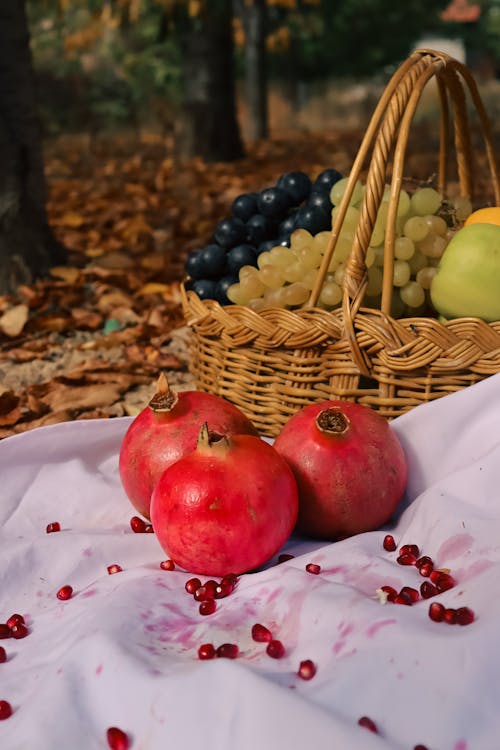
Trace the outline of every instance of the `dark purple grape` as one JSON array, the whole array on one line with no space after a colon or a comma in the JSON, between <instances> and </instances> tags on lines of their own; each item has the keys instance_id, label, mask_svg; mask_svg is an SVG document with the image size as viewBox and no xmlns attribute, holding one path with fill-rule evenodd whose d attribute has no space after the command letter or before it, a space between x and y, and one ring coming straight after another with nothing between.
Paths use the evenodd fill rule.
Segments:
<instances>
[{"instance_id":1,"label":"dark purple grape","mask_svg":"<svg viewBox=\"0 0 500 750\"><path fill-rule=\"evenodd\" d=\"M329 192L327 191L314 190L310 195L307 202L307 206L314 207L318 207L325 211L325 213L330 214L332 210L333 206L331 202Z\"/></svg>"},{"instance_id":2,"label":"dark purple grape","mask_svg":"<svg viewBox=\"0 0 500 750\"><path fill-rule=\"evenodd\" d=\"M201 255L202 251L201 249L197 249L190 252L186 259L184 268L187 275L192 279L199 279L203 278L203 263Z\"/></svg>"},{"instance_id":3,"label":"dark purple grape","mask_svg":"<svg viewBox=\"0 0 500 750\"><path fill-rule=\"evenodd\" d=\"M258 209L264 216L278 220L282 218L291 206L291 196L284 190L277 187L270 187L272 188L267 188L260 193L258 200Z\"/></svg>"},{"instance_id":4,"label":"dark purple grape","mask_svg":"<svg viewBox=\"0 0 500 750\"><path fill-rule=\"evenodd\" d=\"M282 237L288 235L288 236L293 232L296 227L297 214L297 210L293 210L280 224L278 230L278 236Z\"/></svg>"},{"instance_id":5,"label":"dark purple grape","mask_svg":"<svg viewBox=\"0 0 500 750\"><path fill-rule=\"evenodd\" d=\"M331 229L331 217L324 211L321 208L306 206L299 209L297 217L297 227L305 229L313 235L317 234L319 232Z\"/></svg>"},{"instance_id":6,"label":"dark purple grape","mask_svg":"<svg viewBox=\"0 0 500 750\"><path fill-rule=\"evenodd\" d=\"M257 207L258 193L245 193L237 197L232 204L232 210L233 216L238 218L245 222L246 222L258 211Z\"/></svg>"},{"instance_id":7,"label":"dark purple grape","mask_svg":"<svg viewBox=\"0 0 500 750\"><path fill-rule=\"evenodd\" d=\"M217 279L224 273L226 266L226 252L219 244L211 244L208 245L200 251L200 261L202 268L202 278Z\"/></svg>"},{"instance_id":8,"label":"dark purple grape","mask_svg":"<svg viewBox=\"0 0 500 750\"><path fill-rule=\"evenodd\" d=\"M313 183L312 190L314 191L318 190L325 191L330 191L334 184L342 178L342 176L337 170L333 169L325 169L317 176Z\"/></svg>"},{"instance_id":9,"label":"dark purple grape","mask_svg":"<svg viewBox=\"0 0 500 750\"><path fill-rule=\"evenodd\" d=\"M260 214L254 214L246 223L246 230L247 234L246 238L251 244L257 245L265 239L269 237L270 233L275 230L275 224L271 219Z\"/></svg>"},{"instance_id":10,"label":"dark purple grape","mask_svg":"<svg viewBox=\"0 0 500 750\"><path fill-rule=\"evenodd\" d=\"M222 305L232 304L230 303L232 302L228 299L226 294L227 290L232 284L236 283L240 280L237 275L226 275L220 279L216 282L215 295L215 299Z\"/></svg>"},{"instance_id":11,"label":"dark purple grape","mask_svg":"<svg viewBox=\"0 0 500 750\"><path fill-rule=\"evenodd\" d=\"M295 171L284 174L278 180L277 186L287 192L292 197L293 205L297 206L301 204L309 195L311 188L311 181L309 177L306 173L299 171Z\"/></svg>"},{"instance_id":12,"label":"dark purple grape","mask_svg":"<svg viewBox=\"0 0 500 750\"><path fill-rule=\"evenodd\" d=\"M216 283L214 280L206 279L201 279L193 281L191 288L201 299L215 299L216 291Z\"/></svg>"},{"instance_id":13,"label":"dark purple grape","mask_svg":"<svg viewBox=\"0 0 500 750\"><path fill-rule=\"evenodd\" d=\"M235 247L230 250L227 255L227 266L229 273L237 275L241 267L245 265L250 265L255 266L257 259L256 251L253 246L247 244L243 244Z\"/></svg>"},{"instance_id":14,"label":"dark purple grape","mask_svg":"<svg viewBox=\"0 0 500 750\"><path fill-rule=\"evenodd\" d=\"M214 237L217 243L222 247L228 249L237 245L245 240L247 232L244 222L235 217L231 217L219 221L215 228Z\"/></svg>"},{"instance_id":15,"label":"dark purple grape","mask_svg":"<svg viewBox=\"0 0 500 750\"><path fill-rule=\"evenodd\" d=\"M259 255L263 252L266 252L277 246L278 242L278 241L279 240L277 238L266 240L264 242L260 243L257 249L257 255Z\"/></svg>"}]
</instances>

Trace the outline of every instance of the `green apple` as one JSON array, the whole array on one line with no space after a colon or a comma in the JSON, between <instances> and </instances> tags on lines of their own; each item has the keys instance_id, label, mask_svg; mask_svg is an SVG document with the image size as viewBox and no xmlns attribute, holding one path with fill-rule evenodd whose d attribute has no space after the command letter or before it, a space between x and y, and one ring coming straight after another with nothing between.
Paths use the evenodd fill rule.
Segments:
<instances>
[{"instance_id":1,"label":"green apple","mask_svg":"<svg viewBox=\"0 0 500 750\"><path fill-rule=\"evenodd\" d=\"M486 224L471 224L458 230L445 249L430 288L431 301L437 312L447 318L476 317L488 322L500 320L500 225Z\"/></svg>"}]
</instances>

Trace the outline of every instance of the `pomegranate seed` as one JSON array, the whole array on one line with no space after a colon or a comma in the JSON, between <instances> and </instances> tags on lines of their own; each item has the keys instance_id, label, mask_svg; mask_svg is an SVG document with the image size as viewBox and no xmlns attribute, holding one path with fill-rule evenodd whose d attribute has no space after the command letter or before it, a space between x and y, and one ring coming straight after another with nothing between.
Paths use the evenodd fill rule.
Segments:
<instances>
[{"instance_id":1,"label":"pomegranate seed","mask_svg":"<svg viewBox=\"0 0 500 750\"><path fill-rule=\"evenodd\" d=\"M199 588L201 587L201 580L198 578L190 578L185 584L185 590L190 594L194 595L195 591Z\"/></svg>"},{"instance_id":2,"label":"pomegranate seed","mask_svg":"<svg viewBox=\"0 0 500 750\"><path fill-rule=\"evenodd\" d=\"M145 533L147 524L144 520L137 516L133 516L130 520L130 527L134 533Z\"/></svg>"},{"instance_id":3,"label":"pomegranate seed","mask_svg":"<svg viewBox=\"0 0 500 750\"><path fill-rule=\"evenodd\" d=\"M429 577L433 570L433 567L432 563L425 563L421 565L420 565L418 569L421 576L425 577Z\"/></svg>"},{"instance_id":4,"label":"pomegranate seed","mask_svg":"<svg viewBox=\"0 0 500 750\"><path fill-rule=\"evenodd\" d=\"M285 649L281 641L273 639L268 644L266 650L267 654L271 657L277 659L282 658L285 654Z\"/></svg>"},{"instance_id":5,"label":"pomegranate seed","mask_svg":"<svg viewBox=\"0 0 500 750\"><path fill-rule=\"evenodd\" d=\"M128 750L129 746L129 742L127 734L120 729L116 727L111 727L107 729L106 734L108 745L111 750Z\"/></svg>"},{"instance_id":6,"label":"pomegranate seed","mask_svg":"<svg viewBox=\"0 0 500 750\"><path fill-rule=\"evenodd\" d=\"M15 625L20 623L25 625L25 621L23 616L19 614L15 613L15 614L11 615L7 621L6 625L10 628L11 628Z\"/></svg>"},{"instance_id":7,"label":"pomegranate seed","mask_svg":"<svg viewBox=\"0 0 500 750\"><path fill-rule=\"evenodd\" d=\"M420 589L421 596L425 599L431 598L439 593L437 588L433 584L428 581L426 581L421 584Z\"/></svg>"},{"instance_id":8,"label":"pomegranate seed","mask_svg":"<svg viewBox=\"0 0 500 750\"><path fill-rule=\"evenodd\" d=\"M434 583L439 592L443 592L449 590L455 586L455 580L449 574L443 573L435 579Z\"/></svg>"},{"instance_id":9,"label":"pomegranate seed","mask_svg":"<svg viewBox=\"0 0 500 750\"><path fill-rule=\"evenodd\" d=\"M417 590L413 588L408 586L405 586L401 589L400 593L409 596L412 601L412 603L415 603L419 598L419 594Z\"/></svg>"},{"instance_id":10,"label":"pomegranate seed","mask_svg":"<svg viewBox=\"0 0 500 750\"><path fill-rule=\"evenodd\" d=\"M144 532L147 533L154 533L154 530L152 524L145 524Z\"/></svg>"},{"instance_id":11,"label":"pomegranate seed","mask_svg":"<svg viewBox=\"0 0 500 750\"><path fill-rule=\"evenodd\" d=\"M310 680L315 676L317 669L315 665L312 660L308 659L300 662L298 673L297 673L300 678L304 680Z\"/></svg>"},{"instance_id":12,"label":"pomegranate seed","mask_svg":"<svg viewBox=\"0 0 500 750\"><path fill-rule=\"evenodd\" d=\"M398 556L397 561L398 564L406 566L415 565L417 560L417 556L412 553L405 553Z\"/></svg>"},{"instance_id":13,"label":"pomegranate seed","mask_svg":"<svg viewBox=\"0 0 500 750\"><path fill-rule=\"evenodd\" d=\"M421 566L427 564L431 564L429 565L433 566L433 562L432 560L429 556L425 555L420 557L419 557L416 562L416 567L420 569Z\"/></svg>"},{"instance_id":14,"label":"pomegranate seed","mask_svg":"<svg viewBox=\"0 0 500 750\"><path fill-rule=\"evenodd\" d=\"M16 623L10 628L11 636L16 639L21 639L27 636L29 633L28 629L24 623Z\"/></svg>"},{"instance_id":15,"label":"pomegranate seed","mask_svg":"<svg viewBox=\"0 0 500 750\"><path fill-rule=\"evenodd\" d=\"M208 660L216 657L216 650L212 643L207 643L201 645L198 649L198 658L201 660Z\"/></svg>"},{"instance_id":16,"label":"pomegranate seed","mask_svg":"<svg viewBox=\"0 0 500 750\"><path fill-rule=\"evenodd\" d=\"M429 618L436 622L440 622L444 619L445 607L439 602L435 602L430 604L429 609Z\"/></svg>"},{"instance_id":17,"label":"pomegranate seed","mask_svg":"<svg viewBox=\"0 0 500 750\"><path fill-rule=\"evenodd\" d=\"M219 584L214 580L210 579L203 584L205 589L206 589L207 595L208 598L213 599L215 598L216 591Z\"/></svg>"},{"instance_id":18,"label":"pomegranate seed","mask_svg":"<svg viewBox=\"0 0 500 750\"><path fill-rule=\"evenodd\" d=\"M252 626L252 639L257 642L270 642L272 639L272 635L270 630L262 624L257 623Z\"/></svg>"},{"instance_id":19,"label":"pomegranate seed","mask_svg":"<svg viewBox=\"0 0 500 750\"><path fill-rule=\"evenodd\" d=\"M220 584L225 584L229 583L233 585L234 588L239 580L237 575L233 573L229 573L225 575L224 575L221 580Z\"/></svg>"},{"instance_id":20,"label":"pomegranate seed","mask_svg":"<svg viewBox=\"0 0 500 750\"><path fill-rule=\"evenodd\" d=\"M0 700L0 720L3 720L9 718L12 714L12 708L9 702L5 700Z\"/></svg>"},{"instance_id":21,"label":"pomegranate seed","mask_svg":"<svg viewBox=\"0 0 500 750\"><path fill-rule=\"evenodd\" d=\"M413 750L428 750L427 746L424 746L423 744L419 744L414 746Z\"/></svg>"},{"instance_id":22,"label":"pomegranate seed","mask_svg":"<svg viewBox=\"0 0 500 750\"><path fill-rule=\"evenodd\" d=\"M378 729L374 721L370 718L366 716L362 716L358 721L358 725L363 727L376 734L378 734Z\"/></svg>"},{"instance_id":23,"label":"pomegranate seed","mask_svg":"<svg viewBox=\"0 0 500 750\"><path fill-rule=\"evenodd\" d=\"M66 585L62 587L61 587L57 593L57 598L63 601L70 599L73 593L73 589L70 585Z\"/></svg>"},{"instance_id":24,"label":"pomegranate seed","mask_svg":"<svg viewBox=\"0 0 500 750\"><path fill-rule=\"evenodd\" d=\"M320 573L321 569L320 565L312 563L309 563L305 566L305 570L309 573L316 575Z\"/></svg>"},{"instance_id":25,"label":"pomegranate seed","mask_svg":"<svg viewBox=\"0 0 500 750\"><path fill-rule=\"evenodd\" d=\"M234 589L234 585L227 581L226 582L222 582L215 587L214 598L219 599L224 598L228 596L232 593Z\"/></svg>"},{"instance_id":26,"label":"pomegranate seed","mask_svg":"<svg viewBox=\"0 0 500 750\"><path fill-rule=\"evenodd\" d=\"M58 532L62 529L59 522L52 522L47 525L46 529L46 533L49 533Z\"/></svg>"},{"instance_id":27,"label":"pomegranate seed","mask_svg":"<svg viewBox=\"0 0 500 750\"><path fill-rule=\"evenodd\" d=\"M280 564L292 559L294 559L294 555L289 554L285 553L283 553L279 555L278 560L278 564Z\"/></svg>"},{"instance_id":28,"label":"pomegranate seed","mask_svg":"<svg viewBox=\"0 0 500 750\"><path fill-rule=\"evenodd\" d=\"M400 555L411 554L415 556L417 559L420 555L420 551L418 546L414 544L405 544L400 548L399 553Z\"/></svg>"},{"instance_id":29,"label":"pomegranate seed","mask_svg":"<svg viewBox=\"0 0 500 750\"><path fill-rule=\"evenodd\" d=\"M474 621L475 617L474 612L468 607L464 606L457 609L456 612L456 620L457 624L462 625L466 625L470 624Z\"/></svg>"},{"instance_id":30,"label":"pomegranate seed","mask_svg":"<svg viewBox=\"0 0 500 750\"><path fill-rule=\"evenodd\" d=\"M107 570L108 574L111 575L117 573L122 572L122 567L117 564L113 564L109 566L108 565Z\"/></svg>"},{"instance_id":31,"label":"pomegranate seed","mask_svg":"<svg viewBox=\"0 0 500 750\"><path fill-rule=\"evenodd\" d=\"M396 543L393 536L388 534L384 537L383 544L383 548L387 551L395 551L397 547Z\"/></svg>"},{"instance_id":32,"label":"pomegranate seed","mask_svg":"<svg viewBox=\"0 0 500 750\"><path fill-rule=\"evenodd\" d=\"M169 559L165 560L160 562L160 568L163 570L171 571L175 570L175 564L173 560Z\"/></svg>"},{"instance_id":33,"label":"pomegranate seed","mask_svg":"<svg viewBox=\"0 0 500 750\"><path fill-rule=\"evenodd\" d=\"M452 608L446 608L444 612L444 614L443 619L449 624L456 624L456 609Z\"/></svg>"},{"instance_id":34,"label":"pomegranate seed","mask_svg":"<svg viewBox=\"0 0 500 750\"><path fill-rule=\"evenodd\" d=\"M394 601L398 593L393 587L386 585L385 585L381 587L381 590L387 594L387 601L391 602L395 602Z\"/></svg>"},{"instance_id":35,"label":"pomegranate seed","mask_svg":"<svg viewBox=\"0 0 500 750\"><path fill-rule=\"evenodd\" d=\"M7 654L4 648L0 646L0 663L2 663L6 662L7 658Z\"/></svg>"},{"instance_id":36,"label":"pomegranate seed","mask_svg":"<svg viewBox=\"0 0 500 750\"><path fill-rule=\"evenodd\" d=\"M238 657L239 651L237 644L225 643L218 647L216 651L217 657L225 658L229 658L233 659Z\"/></svg>"},{"instance_id":37,"label":"pomegranate seed","mask_svg":"<svg viewBox=\"0 0 500 750\"><path fill-rule=\"evenodd\" d=\"M194 599L199 602L203 602L203 601L211 599L210 592L205 586L206 585L202 585L197 588L193 595Z\"/></svg>"},{"instance_id":38,"label":"pomegranate seed","mask_svg":"<svg viewBox=\"0 0 500 750\"><path fill-rule=\"evenodd\" d=\"M398 604L410 606L413 604L413 600L409 594L405 592L401 591L396 597L394 600L394 604Z\"/></svg>"},{"instance_id":39,"label":"pomegranate seed","mask_svg":"<svg viewBox=\"0 0 500 750\"><path fill-rule=\"evenodd\" d=\"M201 602L199 608L199 613L202 615L208 615L212 614L216 611L217 605L214 599L208 599Z\"/></svg>"},{"instance_id":40,"label":"pomegranate seed","mask_svg":"<svg viewBox=\"0 0 500 750\"><path fill-rule=\"evenodd\" d=\"M11 632L10 627L6 624L0 623L0 639L4 639L12 637L11 636Z\"/></svg>"}]
</instances>

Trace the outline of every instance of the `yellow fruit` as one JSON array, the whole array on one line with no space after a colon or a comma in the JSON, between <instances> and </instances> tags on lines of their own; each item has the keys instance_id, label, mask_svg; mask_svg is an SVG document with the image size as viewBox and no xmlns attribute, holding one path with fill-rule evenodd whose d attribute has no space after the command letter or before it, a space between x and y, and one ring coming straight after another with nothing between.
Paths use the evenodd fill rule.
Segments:
<instances>
[{"instance_id":1,"label":"yellow fruit","mask_svg":"<svg viewBox=\"0 0 500 750\"><path fill-rule=\"evenodd\" d=\"M469 215L465 221L464 226L480 223L481 224L486 223L500 225L500 207L495 206L479 209Z\"/></svg>"},{"instance_id":2,"label":"yellow fruit","mask_svg":"<svg viewBox=\"0 0 500 750\"><path fill-rule=\"evenodd\" d=\"M500 226L487 223L468 226L458 231L446 247L431 285L430 292L432 303L438 313L446 318L477 317L489 322L500 320Z\"/></svg>"}]
</instances>

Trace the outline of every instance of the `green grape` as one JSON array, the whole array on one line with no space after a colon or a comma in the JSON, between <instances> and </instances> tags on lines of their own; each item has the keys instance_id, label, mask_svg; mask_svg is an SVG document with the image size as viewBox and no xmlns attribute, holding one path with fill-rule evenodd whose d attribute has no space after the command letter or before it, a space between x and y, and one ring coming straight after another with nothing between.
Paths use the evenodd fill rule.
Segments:
<instances>
[{"instance_id":1,"label":"green grape","mask_svg":"<svg viewBox=\"0 0 500 750\"><path fill-rule=\"evenodd\" d=\"M367 270L368 281L366 291L367 296L374 296L380 294L381 290L382 290L383 276L381 269L377 266L374 265Z\"/></svg>"},{"instance_id":2,"label":"green grape","mask_svg":"<svg viewBox=\"0 0 500 750\"><path fill-rule=\"evenodd\" d=\"M302 266L306 270L312 269L318 267L321 260L321 254L318 249L315 250L312 246L310 247L304 247L297 251L297 259Z\"/></svg>"},{"instance_id":3,"label":"green grape","mask_svg":"<svg viewBox=\"0 0 500 750\"><path fill-rule=\"evenodd\" d=\"M345 273L345 267L342 263L335 271L334 275L334 279L335 283L341 287L343 284Z\"/></svg>"},{"instance_id":4,"label":"green grape","mask_svg":"<svg viewBox=\"0 0 500 750\"><path fill-rule=\"evenodd\" d=\"M293 257L291 251L288 247L280 246L276 246L269 251L271 260L273 265L280 267L284 267L288 265Z\"/></svg>"},{"instance_id":5,"label":"green grape","mask_svg":"<svg viewBox=\"0 0 500 750\"><path fill-rule=\"evenodd\" d=\"M455 211L455 215L458 221L464 221L472 212L472 206L471 201L466 197L462 196L458 196L453 199L453 204Z\"/></svg>"},{"instance_id":6,"label":"green grape","mask_svg":"<svg viewBox=\"0 0 500 750\"><path fill-rule=\"evenodd\" d=\"M245 305L249 302L250 298L244 292L242 288L240 283L235 283L228 287L226 294L228 298L233 304L240 305Z\"/></svg>"},{"instance_id":7,"label":"green grape","mask_svg":"<svg viewBox=\"0 0 500 750\"><path fill-rule=\"evenodd\" d=\"M369 246L366 251L365 258L365 263L367 267L368 268L369 268L374 265L376 256L375 248Z\"/></svg>"},{"instance_id":8,"label":"green grape","mask_svg":"<svg viewBox=\"0 0 500 750\"><path fill-rule=\"evenodd\" d=\"M330 192L330 199L333 205L337 206L340 202L344 194L348 182L348 178L343 178L334 184ZM358 180L355 185L349 204L352 206L358 203L362 200L364 193L364 187L360 181Z\"/></svg>"},{"instance_id":9,"label":"green grape","mask_svg":"<svg viewBox=\"0 0 500 750\"><path fill-rule=\"evenodd\" d=\"M383 246L379 246L374 248L373 247L374 257L374 261L373 265L375 265L379 267L382 267L384 262L384 248Z\"/></svg>"},{"instance_id":10,"label":"green grape","mask_svg":"<svg viewBox=\"0 0 500 750\"><path fill-rule=\"evenodd\" d=\"M342 226L342 231L347 230L355 231L357 226L359 222L360 213L359 209L355 208L354 206L350 205L347 209ZM339 207L334 207L331 212L332 220L332 227L339 212Z\"/></svg>"},{"instance_id":11,"label":"green grape","mask_svg":"<svg viewBox=\"0 0 500 750\"><path fill-rule=\"evenodd\" d=\"M412 257L415 252L415 245L413 241L407 237L403 236L396 238L394 246L394 252L395 258L402 260L408 260Z\"/></svg>"},{"instance_id":12,"label":"green grape","mask_svg":"<svg viewBox=\"0 0 500 750\"><path fill-rule=\"evenodd\" d=\"M284 287L284 293L283 295L284 303L289 306L295 306L304 304L310 296L310 290L304 283L296 282Z\"/></svg>"},{"instance_id":13,"label":"green grape","mask_svg":"<svg viewBox=\"0 0 500 750\"><path fill-rule=\"evenodd\" d=\"M280 288L283 284L284 279L280 269L273 265L268 264L262 267L260 271L260 278L264 285L272 289L276 289Z\"/></svg>"},{"instance_id":14,"label":"green grape","mask_svg":"<svg viewBox=\"0 0 500 750\"><path fill-rule=\"evenodd\" d=\"M431 234L418 244L420 252L427 257L436 258L440 258L442 255L447 244L445 237Z\"/></svg>"},{"instance_id":15,"label":"green grape","mask_svg":"<svg viewBox=\"0 0 500 750\"><path fill-rule=\"evenodd\" d=\"M240 282L249 277L255 276L258 278L259 271L256 267L249 265L245 265L240 268L239 273L239 280Z\"/></svg>"},{"instance_id":16,"label":"green grape","mask_svg":"<svg viewBox=\"0 0 500 750\"><path fill-rule=\"evenodd\" d=\"M374 247L380 246L383 242L385 237L385 224L377 219L373 228L372 233L369 244Z\"/></svg>"},{"instance_id":17,"label":"green grape","mask_svg":"<svg viewBox=\"0 0 500 750\"><path fill-rule=\"evenodd\" d=\"M419 270L416 275L416 280L419 285L425 290L430 289L431 284L434 277L437 271L437 268L429 266L425 266L425 267Z\"/></svg>"},{"instance_id":18,"label":"green grape","mask_svg":"<svg viewBox=\"0 0 500 750\"><path fill-rule=\"evenodd\" d=\"M326 307L334 307L340 303L342 299L342 289L337 283L333 282L326 282L321 291L319 299L320 303Z\"/></svg>"},{"instance_id":19,"label":"green grape","mask_svg":"<svg viewBox=\"0 0 500 750\"><path fill-rule=\"evenodd\" d=\"M261 296L265 290L265 286L260 277L260 272L258 272L254 275L246 274L240 282L240 285L242 292L248 299L256 298Z\"/></svg>"},{"instance_id":20,"label":"green grape","mask_svg":"<svg viewBox=\"0 0 500 750\"><path fill-rule=\"evenodd\" d=\"M352 233L343 233L339 237L336 244L334 252L334 258L339 262L345 262L349 256L351 252L352 248L353 237Z\"/></svg>"},{"instance_id":21,"label":"green grape","mask_svg":"<svg viewBox=\"0 0 500 750\"><path fill-rule=\"evenodd\" d=\"M266 265L272 264L272 259L270 253L270 251L266 251L261 253L260 253L257 259L257 264L259 269L261 269Z\"/></svg>"},{"instance_id":22,"label":"green grape","mask_svg":"<svg viewBox=\"0 0 500 750\"><path fill-rule=\"evenodd\" d=\"M406 217L410 210L410 197L408 193L404 190L400 190L397 212L396 213L397 217ZM388 204L390 200L390 186L386 184L386 186L382 200L382 204Z\"/></svg>"},{"instance_id":23,"label":"green grape","mask_svg":"<svg viewBox=\"0 0 500 750\"><path fill-rule=\"evenodd\" d=\"M393 285L398 287L402 287L409 282L411 275L411 270L408 262L401 260L394 260L393 281Z\"/></svg>"},{"instance_id":24,"label":"green grape","mask_svg":"<svg viewBox=\"0 0 500 750\"><path fill-rule=\"evenodd\" d=\"M420 284L415 281L410 281L400 289L400 295L403 302L411 308L417 308L424 304L425 300L425 293Z\"/></svg>"},{"instance_id":25,"label":"green grape","mask_svg":"<svg viewBox=\"0 0 500 750\"><path fill-rule=\"evenodd\" d=\"M292 262L288 267L284 268L282 272L284 281L292 283L292 282L301 281L305 273L305 270L302 264L299 260L295 260L297 261Z\"/></svg>"},{"instance_id":26,"label":"green grape","mask_svg":"<svg viewBox=\"0 0 500 750\"><path fill-rule=\"evenodd\" d=\"M431 233L441 236L446 236L448 228L446 221L440 216L430 214L423 217L428 224Z\"/></svg>"},{"instance_id":27,"label":"green grape","mask_svg":"<svg viewBox=\"0 0 500 750\"><path fill-rule=\"evenodd\" d=\"M264 294L264 301L266 307L285 307L284 296L285 287L278 287L280 288L270 289L266 290Z\"/></svg>"},{"instance_id":28,"label":"green grape","mask_svg":"<svg viewBox=\"0 0 500 750\"><path fill-rule=\"evenodd\" d=\"M247 304L247 306L257 312L261 311L265 306L266 308L266 303L264 299L261 297L253 299L251 299Z\"/></svg>"},{"instance_id":29,"label":"green grape","mask_svg":"<svg viewBox=\"0 0 500 750\"><path fill-rule=\"evenodd\" d=\"M406 220L403 230L403 234L414 242L419 242L425 238L429 231L429 226L423 217L417 216L413 216Z\"/></svg>"},{"instance_id":30,"label":"green grape","mask_svg":"<svg viewBox=\"0 0 500 750\"><path fill-rule=\"evenodd\" d=\"M306 272L301 281L302 284L306 286L311 291L315 283L317 277L318 271L317 269L311 269Z\"/></svg>"},{"instance_id":31,"label":"green grape","mask_svg":"<svg viewBox=\"0 0 500 750\"><path fill-rule=\"evenodd\" d=\"M415 215L420 216L424 216L428 214L435 214L440 207L442 201L441 197L435 189L430 187L416 189L410 200L410 211Z\"/></svg>"},{"instance_id":32,"label":"green grape","mask_svg":"<svg viewBox=\"0 0 500 750\"><path fill-rule=\"evenodd\" d=\"M428 265L428 258L425 256L417 249L409 260L408 263L410 267L412 275L414 275L422 268Z\"/></svg>"},{"instance_id":33,"label":"green grape","mask_svg":"<svg viewBox=\"0 0 500 750\"><path fill-rule=\"evenodd\" d=\"M324 254L330 240L331 236L331 232L327 231L323 231L316 234L313 238L313 243L312 247L319 250L321 254Z\"/></svg>"},{"instance_id":34,"label":"green grape","mask_svg":"<svg viewBox=\"0 0 500 750\"><path fill-rule=\"evenodd\" d=\"M313 237L310 232L302 228L294 230L290 237L290 245L293 251L298 250L303 247L309 247L313 241Z\"/></svg>"}]
</instances>

